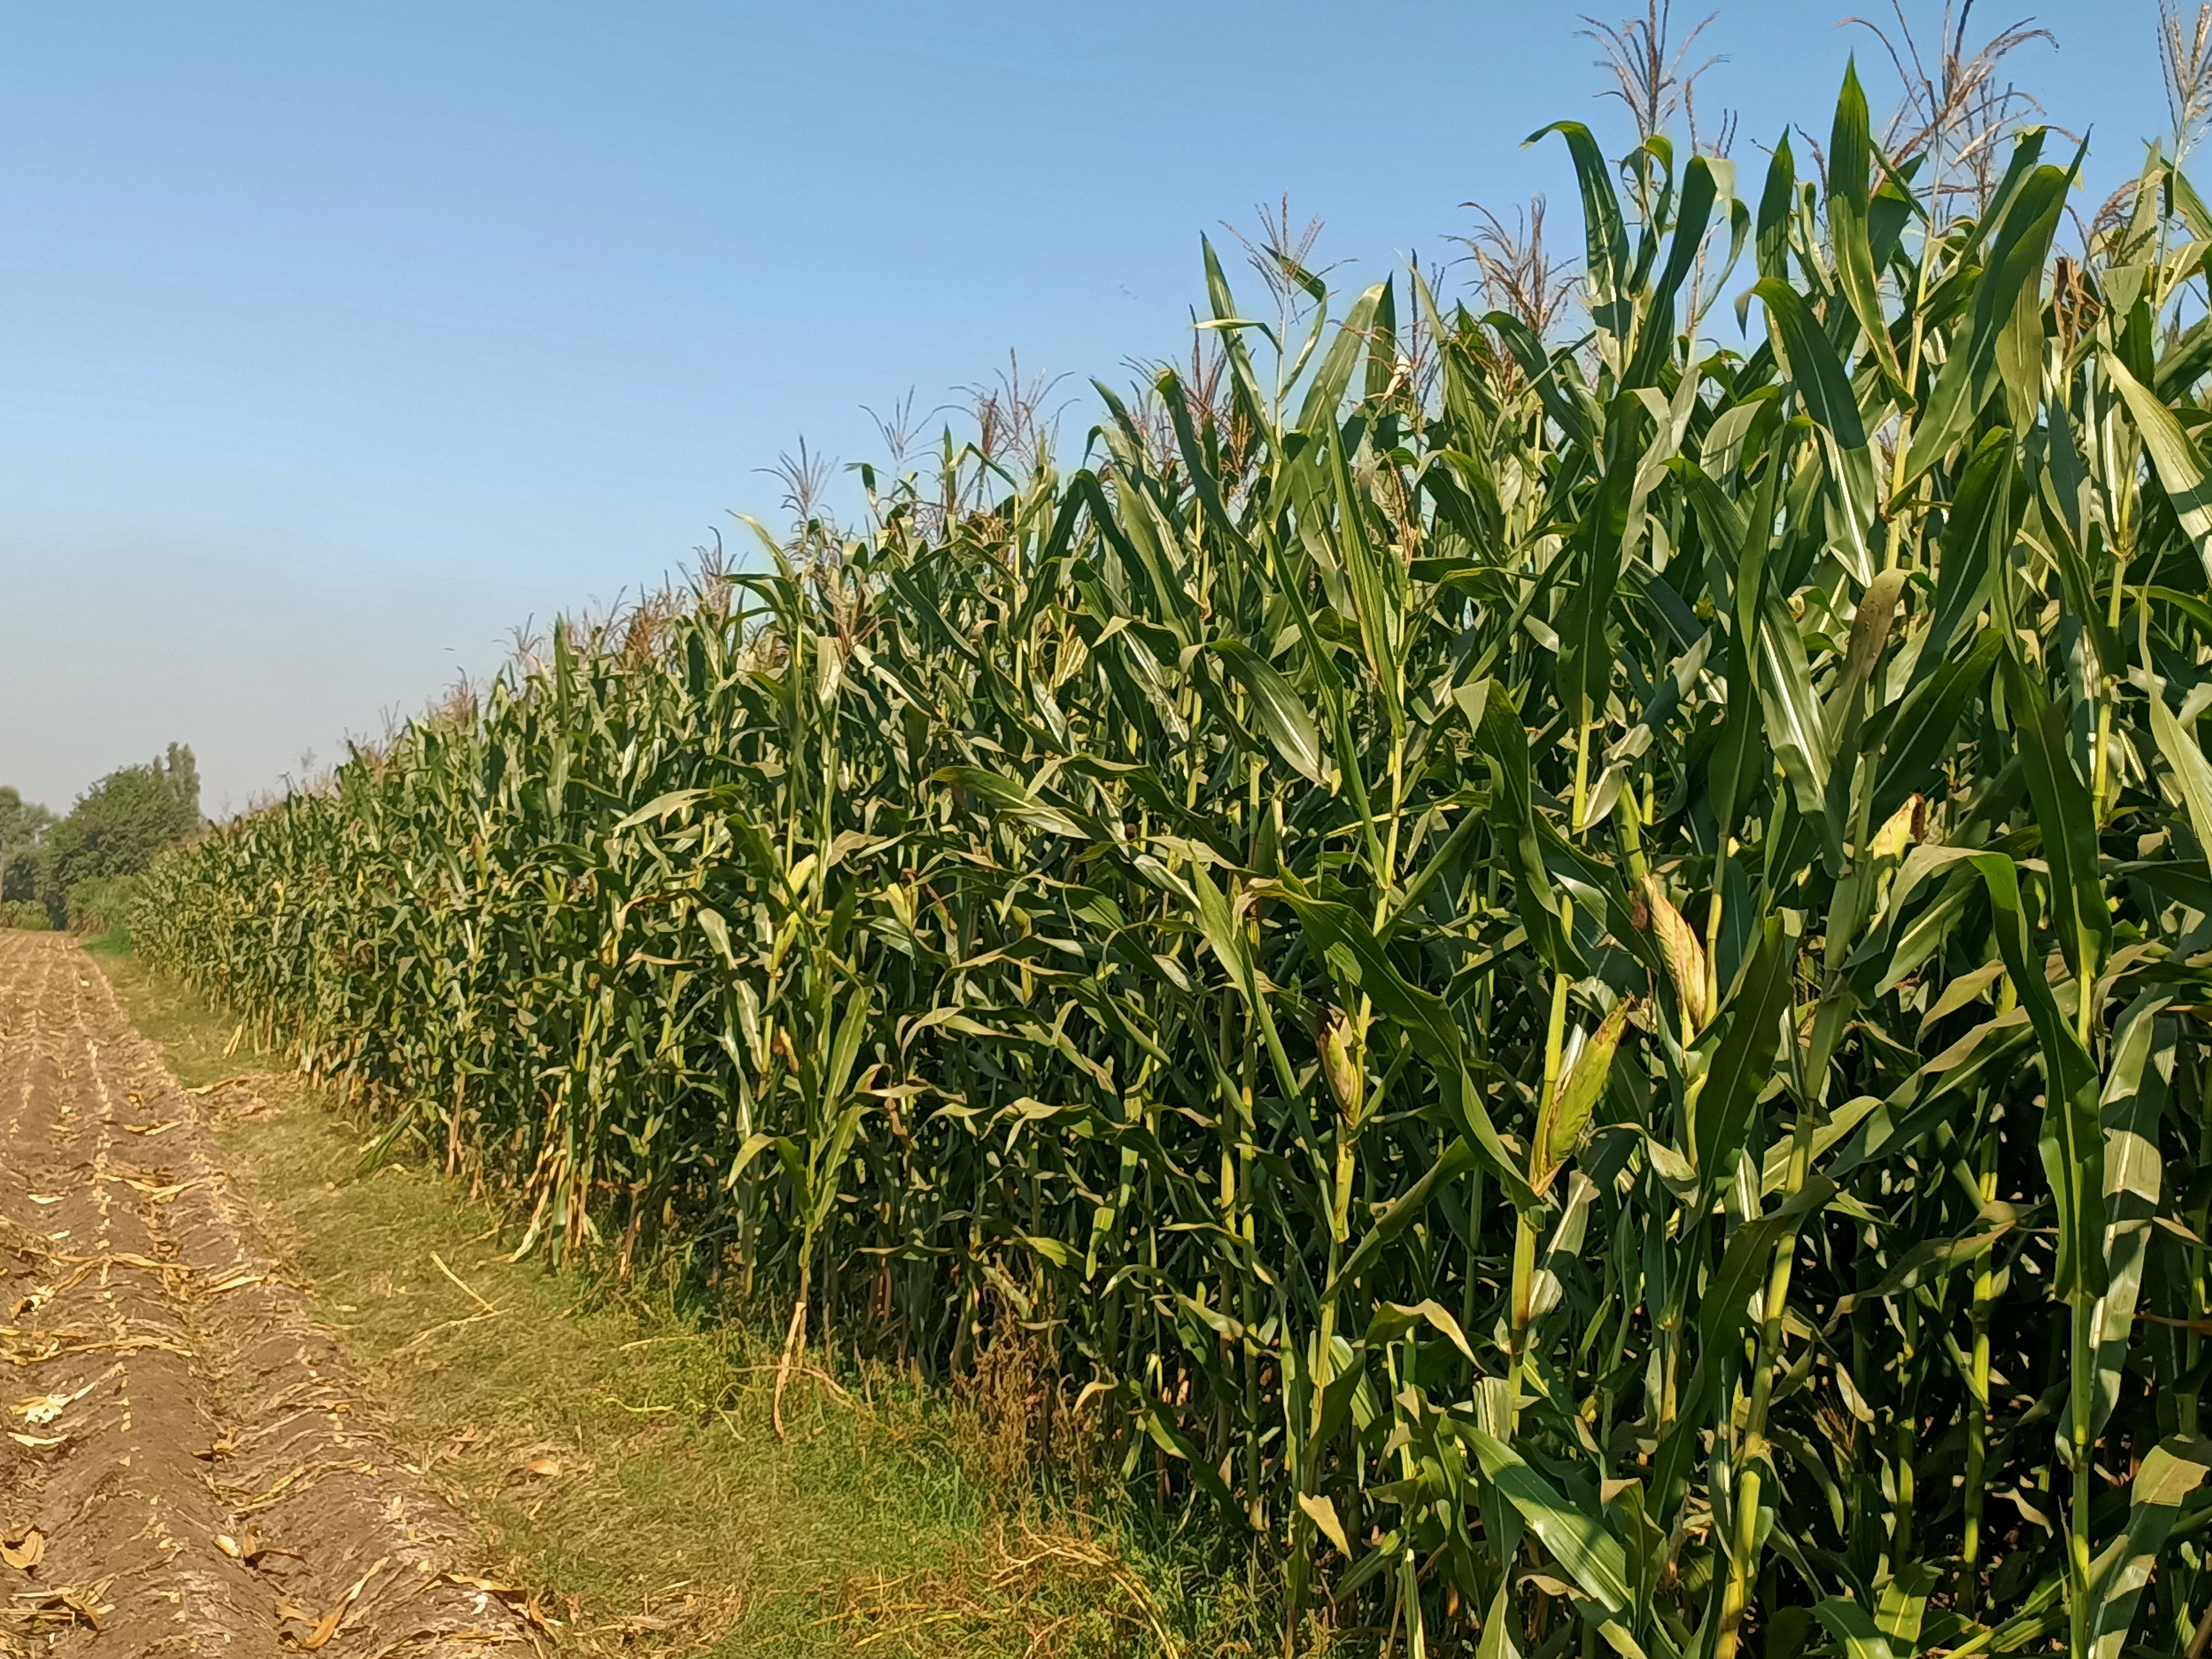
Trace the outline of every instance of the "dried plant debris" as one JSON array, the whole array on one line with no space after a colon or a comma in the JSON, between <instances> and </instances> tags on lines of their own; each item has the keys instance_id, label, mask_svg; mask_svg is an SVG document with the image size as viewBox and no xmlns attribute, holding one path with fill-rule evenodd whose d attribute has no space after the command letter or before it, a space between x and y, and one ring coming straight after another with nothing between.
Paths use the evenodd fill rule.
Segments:
<instances>
[{"instance_id":1,"label":"dried plant debris","mask_svg":"<svg viewBox=\"0 0 2212 1659\"><path fill-rule=\"evenodd\" d=\"M192 1103L131 1030L102 976L73 971L82 958L68 939L0 932L0 1009L31 1007L59 1042L33 1043L23 1023L0 1021L0 1167L20 1179L0 1186L0 1353L12 1385L0 1401L0 1654L36 1651L73 1632L128 1652L180 1644L195 1650L457 1653L527 1632L531 1613L446 1579L465 1529L357 1407L331 1340L307 1322L298 1294L277 1281ZM164 1162L150 1168L131 1155L157 1136Z\"/></svg>"}]
</instances>

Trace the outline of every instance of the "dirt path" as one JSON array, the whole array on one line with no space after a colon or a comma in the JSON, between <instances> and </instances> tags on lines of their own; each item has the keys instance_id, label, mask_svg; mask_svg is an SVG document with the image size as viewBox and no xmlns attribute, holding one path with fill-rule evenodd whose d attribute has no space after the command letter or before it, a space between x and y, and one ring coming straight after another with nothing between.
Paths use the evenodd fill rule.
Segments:
<instances>
[{"instance_id":1,"label":"dirt path","mask_svg":"<svg viewBox=\"0 0 2212 1659\"><path fill-rule=\"evenodd\" d=\"M66 938L0 931L0 1653L231 1654L322 1651L340 1659L471 1654L530 1638L495 1586L464 1577L460 1522L403 1462L357 1395L331 1339L308 1323L299 1292L280 1282L206 1131L206 1103L183 1091L129 1024L105 977Z\"/></svg>"}]
</instances>

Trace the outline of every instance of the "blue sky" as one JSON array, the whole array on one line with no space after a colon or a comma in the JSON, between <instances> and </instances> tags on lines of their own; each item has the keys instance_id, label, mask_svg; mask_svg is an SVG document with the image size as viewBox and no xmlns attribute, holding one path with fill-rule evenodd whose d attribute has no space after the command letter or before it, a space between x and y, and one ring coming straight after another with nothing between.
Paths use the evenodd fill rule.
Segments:
<instances>
[{"instance_id":1,"label":"blue sky","mask_svg":"<svg viewBox=\"0 0 2212 1659\"><path fill-rule=\"evenodd\" d=\"M1501 206L1544 190L1563 248L1579 236L1560 149L1519 143L1549 119L1578 116L1619 137L1575 14L1628 7L1411 0L1389 7L1127 0L1116 7L654 0L133 3L0 0L0 779L60 809L94 776L181 739L198 750L210 810L234 809L453 679L497 667L514 626L632 592L678 566L732 509L774 514L779 487L760 471L799 438L847 462L876 452L870 417L912 387L925 410L1004 367L1118 379L1125 359L1187 350L1200 235L1280 197L1328 222L1320 252L1368 282L1410 253L1447 259L1471 198ZM1821 134L1853 46L1878 108L1896 85L1870 35L1834 26L1851 4L1725 4L1699 46L1728 57L1701 84L1701 109L1737 108L1747 192L1785 119ZM2064 0L2033 8L2062 44L2026 48L2011 66L2058 123L2095 131L2094 196L2139 160L2137 140L2165 128L2150 0Z\"/></svg>"}]
</instances>

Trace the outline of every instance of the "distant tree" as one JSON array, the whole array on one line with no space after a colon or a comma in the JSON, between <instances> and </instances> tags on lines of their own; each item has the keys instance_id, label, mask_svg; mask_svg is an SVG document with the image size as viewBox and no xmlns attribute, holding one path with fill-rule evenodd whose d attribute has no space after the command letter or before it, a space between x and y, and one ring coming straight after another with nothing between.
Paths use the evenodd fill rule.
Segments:
<instances>
[{"instance_id":1,"label":"distant tree","mask_svg":"<svg viewBox=\"0 0 2212 1659\"><path fill-rule=\"evenodd\" d=\"M112 772L88 788L66 816L41 838L34 860L36 896L57 927L68 923L70 892L85 882L129 877L142 872L161 849L191 835L200 828L199 779L191 748L171 744L165 757Z\"/></svg>"},{"instance_id":2,"label":"distant tree","mask_svg":"<svg viewBox=\"0 0 2212 1659\"><path fill-rule=\"evenodd\" d=\"M54 814L44 805L24 801L16 788L0 785L0 903L33 900L36 884L35 854L40 841L56 822Z\"/></svg>"}]
</instances>

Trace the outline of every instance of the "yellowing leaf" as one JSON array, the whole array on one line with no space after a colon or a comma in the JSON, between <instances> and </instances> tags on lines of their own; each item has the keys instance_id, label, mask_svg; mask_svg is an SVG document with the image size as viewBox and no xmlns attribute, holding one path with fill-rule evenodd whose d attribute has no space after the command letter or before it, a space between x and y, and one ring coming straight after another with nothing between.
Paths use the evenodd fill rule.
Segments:
<instances>
[{"instance_id":1,"label":"yellowing leaf","mask_svg":"<svg viewBox=\"0 0 2212 1659\"><path fill-rule=\"evenodd\" d=\"M1327 1497L1299 1493L1297 1499L1300 1510L1309 1516L1339 1553L1349 1558L1354 1554L1332 1501Z\"/></svg>"}]
</instances>

